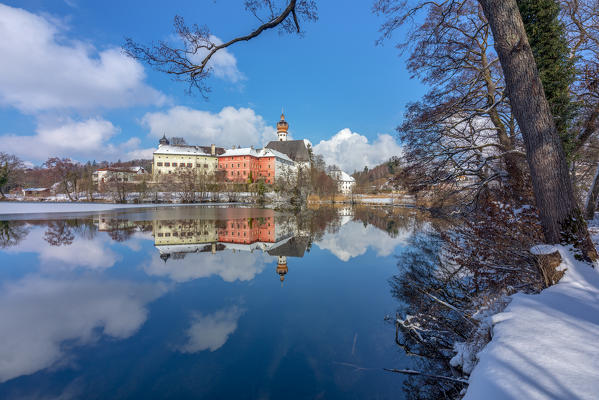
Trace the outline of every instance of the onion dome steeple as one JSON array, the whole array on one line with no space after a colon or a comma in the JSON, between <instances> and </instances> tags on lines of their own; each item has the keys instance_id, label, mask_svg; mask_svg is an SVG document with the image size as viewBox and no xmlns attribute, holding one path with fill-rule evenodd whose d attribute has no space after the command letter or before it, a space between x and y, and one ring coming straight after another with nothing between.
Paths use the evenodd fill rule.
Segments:
<instances>
[{"instance_id":1,"label":"onion dome steeple","mask_svg":"<svg viewBox=\"0 0 599 400\"><path fill-rule=\"evenodd\" d=\"M283 114L282 112L280 121L277 124L277 134L279 141L287 141L288 127L289 125L285 120L284 112Z\"/></svg>"},{"instance_id":2,"label":"onion dome steeple","mask_svg":"<svg viewBox=\"0 0 599 400\"><path fill-rule=\"evenodd\" d=\"M163 136L159 141L159 144L162 145L169 145L170 143L168 139L166 137L164 133Z\"/></svg>"}]
</instances>

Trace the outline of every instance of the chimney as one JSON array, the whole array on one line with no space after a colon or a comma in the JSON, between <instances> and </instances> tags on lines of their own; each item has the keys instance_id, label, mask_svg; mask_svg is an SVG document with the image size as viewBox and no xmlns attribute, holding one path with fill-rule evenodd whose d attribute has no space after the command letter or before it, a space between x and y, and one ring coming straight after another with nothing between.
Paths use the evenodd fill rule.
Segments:
<instances>
[{"instance_id":1,"label":"chimney","mask_svg":"<svg viewBox=\"0 0 599 400\"><path fill-rule=\"evenodd\" d=\"M216 154L215 144L211 144L211 155L213 156L217 155Z\"/></svg>"}]
</instances>

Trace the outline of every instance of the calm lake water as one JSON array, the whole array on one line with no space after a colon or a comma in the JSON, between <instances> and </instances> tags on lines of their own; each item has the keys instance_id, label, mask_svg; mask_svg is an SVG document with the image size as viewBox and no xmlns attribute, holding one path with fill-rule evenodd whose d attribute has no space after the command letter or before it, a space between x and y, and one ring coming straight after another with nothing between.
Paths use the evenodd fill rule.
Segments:
<instances>
[{"instance_id":1,"label":"calm lake water","mask_svg":"<svg viewBox=\"0 0 599 400\"><path fill-rule=\"evenodd\" d=\"M424 224L412 210L376 208L325 208L292 215L264 209L197 207L166 207L83 214L20 216L18 220L0 222L0 399L76 398L265 399L402 399L403 376L386 372L382 368L407 368L411 362L394 342L395 326L384 318L394 316L399 302L391 295L389 280L401 267L402 253L409 248L412 236L422 233Z\"/></svg>"}]
</instances>

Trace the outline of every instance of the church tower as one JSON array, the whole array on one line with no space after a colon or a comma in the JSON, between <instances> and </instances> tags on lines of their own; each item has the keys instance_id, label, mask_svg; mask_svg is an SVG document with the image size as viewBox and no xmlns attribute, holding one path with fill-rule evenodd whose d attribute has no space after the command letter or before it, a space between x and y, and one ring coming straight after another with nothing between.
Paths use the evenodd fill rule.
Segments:
<instances>
[{"instance_id":1,"label":"church tower","mask_svg":"<svg viewBox=\"0 0 599 400\"><path fill-rule=\"evenodd\" d=\"M170 144L168 139L166 137L164 133L163 136L159 141L159 146L165 145L169 145Z\"/></svg>"},{"instance_id":2,"label":"church tower","mask_svg":"<svg viewBox=\"0 0 599 400\"><path fill-rule=\"evenodd\" d=\"M277 132L278 140L281 141L287 141L288 129L288 124L285 120L285 116L282 112L280 121L277 124Z\"/></svg>"}]
</instances>

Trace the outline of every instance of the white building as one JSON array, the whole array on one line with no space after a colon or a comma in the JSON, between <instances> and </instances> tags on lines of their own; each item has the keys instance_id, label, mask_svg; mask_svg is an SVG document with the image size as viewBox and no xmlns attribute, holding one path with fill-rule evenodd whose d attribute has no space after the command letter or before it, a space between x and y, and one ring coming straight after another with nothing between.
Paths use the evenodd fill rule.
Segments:
<instances>
[{"instance_id":1,"label":"white building","mask_svg":"<svg viewBox=\"0 0 599 400\"><path fill-rule=\"evenodd\" d=\"M114 167L100 168L92 173L92 180L94 184L101 185L110 181L127 182L139 181L149 173L141 166L134 166L132 167Z\"/></svg>"},{"instance_id":2,"label":"white building","mask_svg":"<svg viewBox=\"0 0 599 400\"><path fill-rule=\"evenodd\" d=\"M355 186L355 179L351 176L343 171L339 170L332 170L329 174L337 183L339 192L344 194L348 194L352 192Z\"/></svg>"},{"instance_id":3,"label":"white building","mask_svg":"<svg viewBox=\"0 0 599 400\"><path fill-rule=\"evenodd\" d=\"M199 174L212 175L217 170L218 164L217 155L224 153L224 149L214 145L208 146L184 145L171 145L166 137L160 139L158 149L153 152L153 165L152 172L154 180L170 174L174 174L191 169Z\"/></svg>"}]
</instances>

